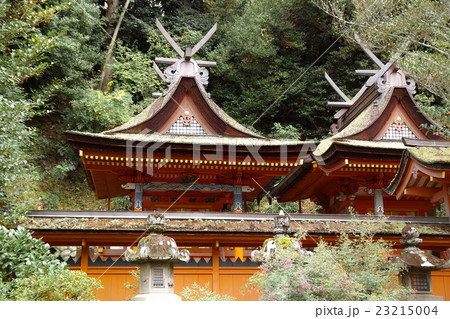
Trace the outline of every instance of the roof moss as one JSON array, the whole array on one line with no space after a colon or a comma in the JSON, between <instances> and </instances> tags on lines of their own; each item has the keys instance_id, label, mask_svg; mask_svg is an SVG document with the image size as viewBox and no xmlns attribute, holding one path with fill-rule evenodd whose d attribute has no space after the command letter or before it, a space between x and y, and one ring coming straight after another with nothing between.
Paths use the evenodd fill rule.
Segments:
<instances>
[{"instance_id":1,"label":"roof moss","mask_svg":"<svg viewBox=\"0 0 450 319\"><path fill-rule=\"evenodd\" d=\"M375 123L386 107L394 91L394 87L391 87L383 98L382 102L377 105L373 102L367 107L351 122L341 131L335 135L330 138L323 140L319 145L316 150L313 154L316 156L320 156L324 154L331 146L336 140L343 139L357 134L363 131ZM359 140L354 140L357 143L362 141ZM350 139L346 139L346 141L351 141Z\"/></svg>"},{"instance_id":2,"label":"roof moss","mask_svg":"<svg viewBox=\"0 0 450 319\"><path fill-rule=\"evenodd\" d=\"M65 131L68 133L78 134L76 135L116 140L141 142L150 143L167 143L184 144L219 145L253 146L267 146L290 145L302 145L308 142L292 140L283 140L263 139L251 137L226 137L202 135L201 136L195 135L181 135L159 134L116 133L112 134L100 133L95 133L72 131Z\"/></svg>"},{"instance_id":3,"label":"roof moss","mask_svg":"<svg viewBox=\"0 0 450 319\"><path fill-rule=\"evenodd\" d=\"M450 164L450 147L412 147L407 149L410 154L417 160L423 163L430 164Z\"/></svg>"},{"instance_id":4,"label":"roof moss","mask_svg":"<svg viewBox=\"0 0 450 319\"><path fill-rule=\"evenodd\" d=\"M143 111L125 123L113 129L103 132L106 134L119 133L124 130L134 127L152 118L169 102L175 92L183 77L180 77L177 82L170 86L167 93L161 96ZM198 83L197 78L194 78L202 96L212 111L223 121L228 125L239 131L240 131L254 138L265 139L267 138L257 134L239 123L223 111L206 93L202 88L202 85Z\"/></svg>"},{"instance_id":5,"label":"roof moss","mask_svg":"<svg viewBox=\"0 0 450 319\"><path fill-rule=\"evenodd\" d=\"M31 217L28 222L27 227L34 231L53 230L60 230L75 231L79 230L88 231L146 231L146 219L128 219L123 218L109 219L87 218L80 219L76 218L51 218ZM166 232L215 233L263 233L272 234L274 225L273 221L241 220L219 220L197 219L168 219L166 222ZM300 230L308 232L310 234L338 234L342 232L355 232L355 222L303 220L305 221L291 221L291 229L294 231ZM431 235L450 236L450 224L435 224L415 222L410 224L415 226L420 232L422 236ZM392 222L388 223L380 221L376 223L374 230L379 235L385 234L400 235L405 223L403 222Z\"/></svg>"}]
</instances>

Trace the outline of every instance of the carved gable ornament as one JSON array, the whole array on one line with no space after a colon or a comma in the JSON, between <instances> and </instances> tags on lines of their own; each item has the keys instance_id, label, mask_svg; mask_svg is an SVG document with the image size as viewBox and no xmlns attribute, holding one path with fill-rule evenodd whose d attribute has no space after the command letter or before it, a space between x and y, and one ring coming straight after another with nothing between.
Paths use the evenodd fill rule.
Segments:
<instances>
[{"instance_id":1,"label":"carved gable ornament","mask_svg":"<svg viewBox=\"0 0 450 319\"><path fill-rule=\"evenodd\" d=\"M403 137L413 139L417 139L417 137L402 119L399 115L396 119L390 126L381 139L384 140L401 140Z\"/></svg>"},{"instance_id":2,"label":"carved gable ornament","mask_svg":"<svg viewBox=\"0 0 450 319\"><path fill-rule=\"evenodd\" d=\"M171 86L175 84L180 77L195 77L203 91L208 84L208 80L209 72L207 67L215 67L217 63L209 61L203 61L194 59L193 57L197 52L210 38L215 32L217 28L216 23L209 31L194 47L186 47L184 51L177 44L157 19L156 22L157 27L168 42L181 58L166 58L156 57L153 66L158 75L169 85L169 88L162 93L162 95L166 95L168 91L170 91ZM159 63L169 65L162 73L156 63ZM153 96L157 97L161 95L161 93L154 93Z\"/></svg>"},{"instance_id":3,"label":"carved gable ornament","mask_svg":"<svg viewBox=\"0 0 450 319\"><path fill-rule=\"evenodd\" d=\"M180 115L176 122L170 127L166 134L183 135L208 135L205 131L201 126L194 116L191 116L187 110L184 115Z\"/></svg>"},{"instance_id":4,"label":"carved gable ornament","mask_svg":"<svg viewBox=\"0 0 450 319\"><path fill-rule=\"evenodd\" d=\"M414 80L406 77L405 73L397 68L391 68L386 71L384 75L377 80L378 92L384 93L391 87L405 87L410 94L413 95L416 93L416 84Z\"/></svg>"}]
</instances>

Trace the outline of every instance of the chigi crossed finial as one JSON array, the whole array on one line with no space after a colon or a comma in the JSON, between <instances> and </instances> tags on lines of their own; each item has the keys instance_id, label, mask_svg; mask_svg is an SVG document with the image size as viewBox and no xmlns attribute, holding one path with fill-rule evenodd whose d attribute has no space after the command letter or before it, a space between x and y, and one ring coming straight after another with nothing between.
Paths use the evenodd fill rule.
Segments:
<instances>
[{"instance_id":1,"label":"chigi crossed finial","mask_svg":"<svg viewBox=\"0 0 450 319\"><path fill-rule=\"evenodd\" d=\"M186 47L184 51L181 49L164 28L157 18L156 20L156 25L162 34L175 51L180 55L180 59L174 58L166 58L156 57L153 67L157 73L169 86L177 81L177 79L182 76L187 77L193 77L197 78L199 83L205 86L208 84L208 77L209 73L206 67L216 67L216 62L196 60L192 58L195 54L210 38L215 32L217 28L217 24L215 24L203 38L193 47ZM166 64L170 65L162 73L156 63ZM153 97L159 97L161 93L153 93ZM164 95L170 90L166 90L162 94Z\"/></svg>"}]
</instances>

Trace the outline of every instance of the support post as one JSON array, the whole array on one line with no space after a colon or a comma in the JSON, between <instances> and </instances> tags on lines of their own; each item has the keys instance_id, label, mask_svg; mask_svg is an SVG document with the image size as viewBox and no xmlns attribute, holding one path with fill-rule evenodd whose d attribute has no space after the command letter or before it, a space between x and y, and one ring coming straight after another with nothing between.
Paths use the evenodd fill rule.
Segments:
<instances>
[{"instance_id":1,"label":"support post","mask_svg":"<svg viewBox=\"0 0 450 319\"><path fill-rule=\"evenodd\" d=\"M217 241L216 243L212 248L212 290L217 293L220 293L220 282L219 273L220 269L219 265L220 261L220 253L219 248L220 250L219 244Z\"/></svg>"},{"instance_id":2,"label":"support post","mask_svg":"<svg viewBox=\"0 0 450 319\"><path fill-rule=\"evenodd\" d=\"M234 202L233 206L234 208L234 212L238 213L242 213L242 186L240 185L235 185L234 188Z\"/></svg>"},{"instance_id":3,"label":"support post","mask_svg":"<svg viewBox=\"0 0 450 319\"><path fill-rule=\"evenodd\" d=\"M382 190L383 189L375 189L374 203L375 214L378 215L384 215L383 195Z\"/></svg>"},{"instance_id":4,"label":"support post","mask_svg":"<svg viewBox=\"0 0 450 319\"><path fill-rule=\"evenodd\" d=\"M141 183L135 183L135 187L134 206L134 211L142 211L143 209L143 204L142 200L143 194L143 184Z\"/></svg>"},{"instance_id":5,"label":"support post","mask_svg":"<svg viewBox=\"0 0 450 319\"><path fill-rule=\"evenodd\" d=\"M450 217L450 200L449 189L449 185L445 183L442 184L443 192L444 204L445 208L445 212L447 217Z\"/></svg>"},{"instance_id":6,"label":"support post","mask_svg":"<svg viewBox=\"0 0 450 319\"><path fill-rule=\"evenodd\" d=\"M88 272L88 268L89 250L89 244L83 239L82 241L80 263L80 270L86 273Z\"/></svg>"}]
</instances>

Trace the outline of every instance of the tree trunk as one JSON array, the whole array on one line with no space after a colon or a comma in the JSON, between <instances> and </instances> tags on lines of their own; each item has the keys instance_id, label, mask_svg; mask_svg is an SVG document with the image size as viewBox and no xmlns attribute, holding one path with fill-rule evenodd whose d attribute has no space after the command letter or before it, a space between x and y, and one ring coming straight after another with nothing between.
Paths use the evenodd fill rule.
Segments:
<instances>
[{"instance_id":1,"label":"tree trunk","mask_svg":"<svg viewBox=\"0 0 450 319\"><path fill-rule=\"evenodd\" d=\"M100 80L98 84L97 89L102 91L106 91L108 83L112 80L112 73L110 65L113 60L113 50L122 21L131 0L126 0L124 7L117 23L110 41L108 51L106 55L105 61L101 69L101 73ZM120 0L108 0L107 16L110 21L115 19L117 12L117 8ZM108 32L111 30L111 25L109 23Z\"/></svg>"}]
</instances>

